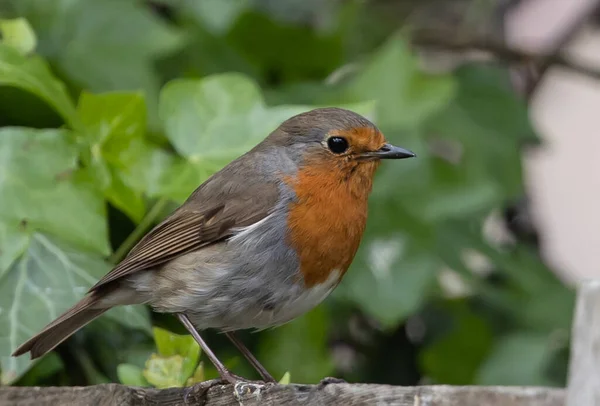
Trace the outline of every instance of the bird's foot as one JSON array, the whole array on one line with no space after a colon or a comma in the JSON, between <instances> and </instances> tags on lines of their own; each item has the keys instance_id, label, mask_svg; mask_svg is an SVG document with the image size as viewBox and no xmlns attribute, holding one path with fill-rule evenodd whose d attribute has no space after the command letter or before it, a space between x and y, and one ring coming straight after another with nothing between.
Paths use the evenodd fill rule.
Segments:
<instances>
[{"instance_id":1,"label":"bird's foot","mask_svg":"<svg viewBox=\"0 0 600 406\"><path fill-rule=\"evenodd\" d=\"M339 378L331 377L324 377L320 382L318 386L321 388L326 386L330 384L337 384L348 383L344 380Z\"/></svg>"},{"instance_id":2,"label":"bird's foot","mask_svg":"<svg viewBox=\"0 0 600 406\"><path fill-rule=\"evenodd\" d=\"M249 380L233 373L229 372L218 378L198 383L185 389L184 400L185 404L203 399L211 388L220 385L234 385L234 395L238 398L245 396L256 394L260 394L261 389L268 385L274 385L274 382L267 382L260 380Z\"/></svg>"},{"instance_id":3,"label":"bird's foot","mask_svg":"<svg viewBox=\"0 0 600 406\"><path fill-rule=\"evenodd\" d=\"M243 384L254 385L266 385L272 382L261 380L251 380L232 373L228 370L226 374L222 374L220 378L223 383L235 385Z\"/></svg>"},{"instance_id":4,"label":"bird's foot","mask_svg":"<svg viewBox=\"0 0 600 406\"><path fill-rule=\"evenodd\" d=\"M275 385L276 383L259 380L249 380L229 372L229 373L222 376L222 380L233 385L233 393L236 399L241 403L244 399L248 399L250 397L260 399L263 389L269 386Z\"/></svg>"},{"instance_id":5,"label":"bird's foot","mask_svg":"<svg viewBox=\"0 0 600 406\"><path fill-rule=\"evenodd\" d=\"M222 379L218 378L219 379L214 379L197 383L184 389L184 404L188 404L188 402L202 404L201 402L205 397L207 393L212 387L220 385L226 383Z\"/></svg>"}]
</instances>

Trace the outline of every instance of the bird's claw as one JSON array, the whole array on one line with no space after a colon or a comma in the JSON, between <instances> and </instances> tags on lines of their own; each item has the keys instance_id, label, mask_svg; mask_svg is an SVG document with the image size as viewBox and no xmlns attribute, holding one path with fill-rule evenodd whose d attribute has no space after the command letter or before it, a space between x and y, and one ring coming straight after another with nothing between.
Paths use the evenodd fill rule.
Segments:
<instances>
[{"instance_id":1,"label":"bird's claw","mask_svg":"<svg viewBox=\"0 0 600 406\"><path fill-rule=\"evenodd\" d=\"M235 386L241 384L256 385L260 385L264 386L270 383L262 380L250 380L230 372L228 374L221 377L222 382L226 384L231 384Z\"/></svg>"},{"instance_id":2,"label":"bird's claw","mask_svg":"<svg viewBox=\"0 0 600 406\"><path fill-rule=\"evenodd\" d=\"M212 387L226 383L222 379L214 379L197 383L192 386L186 387L184 393L184 404L187 404L188 402L193 400L197 403L204 398L207 393ZM190 396L193 396L193 399L190 399Z\"/></svg>"},{"instance_id":3,"label":"bird's claw","mask_svg":"<svg viewBox=\"0 0 600 406\"><path fill-rule=\"evenodd\" d=\"M277 384L273 382L268 382L261 380L249 380L238 375L229 372L226 374L222 374L219 378L201 382L186 388L184 396L184 404L188 404L191 401L201 401L212 387L220 385L233 385L235 398L240 398L247 395L256 394L260 395L260 390L266 386Z\"/></svg>"}]
</instances>

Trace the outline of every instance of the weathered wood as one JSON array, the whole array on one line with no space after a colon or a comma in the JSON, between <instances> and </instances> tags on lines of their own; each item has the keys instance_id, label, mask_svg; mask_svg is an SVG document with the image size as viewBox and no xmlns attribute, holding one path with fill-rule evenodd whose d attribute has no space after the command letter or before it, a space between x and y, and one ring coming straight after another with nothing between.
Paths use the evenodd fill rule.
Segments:
<instances>
[{"instance_id":1,"label":"weathered wood","mask_svg":"<svg viewBox=\"0 0 600 406\"><path fill-rule=\"evenodd\" d=\"M0 388L0 406L42 406L49 405L91 406L118 405L123 406L168 405L197 405L210 406L241 405L245 406L272 405L312 405L345 406L368 405L431 406L564 406L564 391L560 389L523 387L433 386L409 387L357 384L301 385L280 385L258 386L245 384L234 387L230 385L216 385L204 392L200 390L172 389L161 390L129 387L116 384L107 384L87 387L10 387Z\"/></svg>"},{"instance_id":2,"label":"weathered wood","mask_svg":"<svg viewBox=\"0 0 600 406\"><path fill-rule=\"evenodd\" d=\"M579 288L574 320L572 330L571 355L569 370L567 401L567 406L600 406L600 280L584 282Z\"/></svg>"}]
</instances>

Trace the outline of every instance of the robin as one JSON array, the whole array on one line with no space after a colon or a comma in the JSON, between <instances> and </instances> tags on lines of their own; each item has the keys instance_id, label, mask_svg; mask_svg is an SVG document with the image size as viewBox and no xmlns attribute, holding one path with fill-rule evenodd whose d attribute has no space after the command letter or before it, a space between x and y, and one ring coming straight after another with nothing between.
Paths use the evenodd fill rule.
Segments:
<instances>
[{"instance_id":1,"label":"robin","mask_svg":"<svg viewBox=\"0 0 600 406\"><path fill-rule=\"evenodd\" d=\"M155 311L175 314L198 343L225 381L234 383L244 379L229 371L205 343L198 331L210 328L223 331L265 381L274 382L273 378L235 335L234 331L242 329L262 329L283 324L301 315L319 304L340 282L355 256L366 225L368 197L372 188L373 177L382 159L402 159L416 156L411 151L389 144L374 124L354 112L337 108L320 108L297 115L285 121L265 139L251 150L229 164L198 187L183 204L141 239L121 262L90 289L85 297L16 350L13 357L30 351L32 360L46 354L85 325L111 308L118 305L149 304Z\"/></svg>"}]
</instances>

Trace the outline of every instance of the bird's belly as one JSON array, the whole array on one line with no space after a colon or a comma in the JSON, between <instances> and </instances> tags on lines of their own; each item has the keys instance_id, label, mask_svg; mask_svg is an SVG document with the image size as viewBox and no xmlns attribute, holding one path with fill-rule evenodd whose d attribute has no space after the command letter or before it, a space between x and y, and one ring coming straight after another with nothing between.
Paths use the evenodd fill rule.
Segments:
<instances>
[{"instance_id":1,"label":"bird's belly","mask_svg":"<svg viewBox=\"0 0 600 406\"><path fill-rule=\"evenodd\" d=\"M271 308L256 308L248 312L249 320L243 315L237 324L245 326L240 328L250 328L261 329L281 325L298 317L309 311L321 303L333 290L337 286L340 276L340 272L335 270L330 273L329 278L321 284L308 288L302 288L299 290L291 291L289 297L276 304Z\"/></svg>"},{"instance_id":2,"label":"bird's belly","mask_svg":"<svg viewBox=\"0 0 600 406\"><path fill-rule=\"evenodd\" d=\"M339 283L340 271L334 270L326 281L310 288L306 288L297 284L291 285L284 290L280 289L276 292L269 293L263 292L262 295L256 296L242 291L226 303L210 312L206 312L206 303L203 311L192 310L187 313L193 324L199 328L213 328L225 331L245 329L263 329L284 324L300 316L314 308L326 298ZM263 301L267 295L278 299L270 300L267 305Z\"/></svg>"},{"instance_id":3,"label":"bird's belly","mask_svg":"<svg viewBox=\"0 0 600 406\"><path fill-rule=\"evenodd\" d=\"M301 279L297 267L291 268L280 262L267 261L259 265L255 264L242 266L227 257L225 246L211 246L194 253L188 254L170 263L165 269L138 274L132 282L135 290L145 296L145 302L151 305L157 312L176 313L185 313L198 329L214 328L219 330L262 329L286 323L312 309L325 299L337 285L342 274L338 269L333 270L323 282L307 287Z\"/></svg>"}]
</instances>

